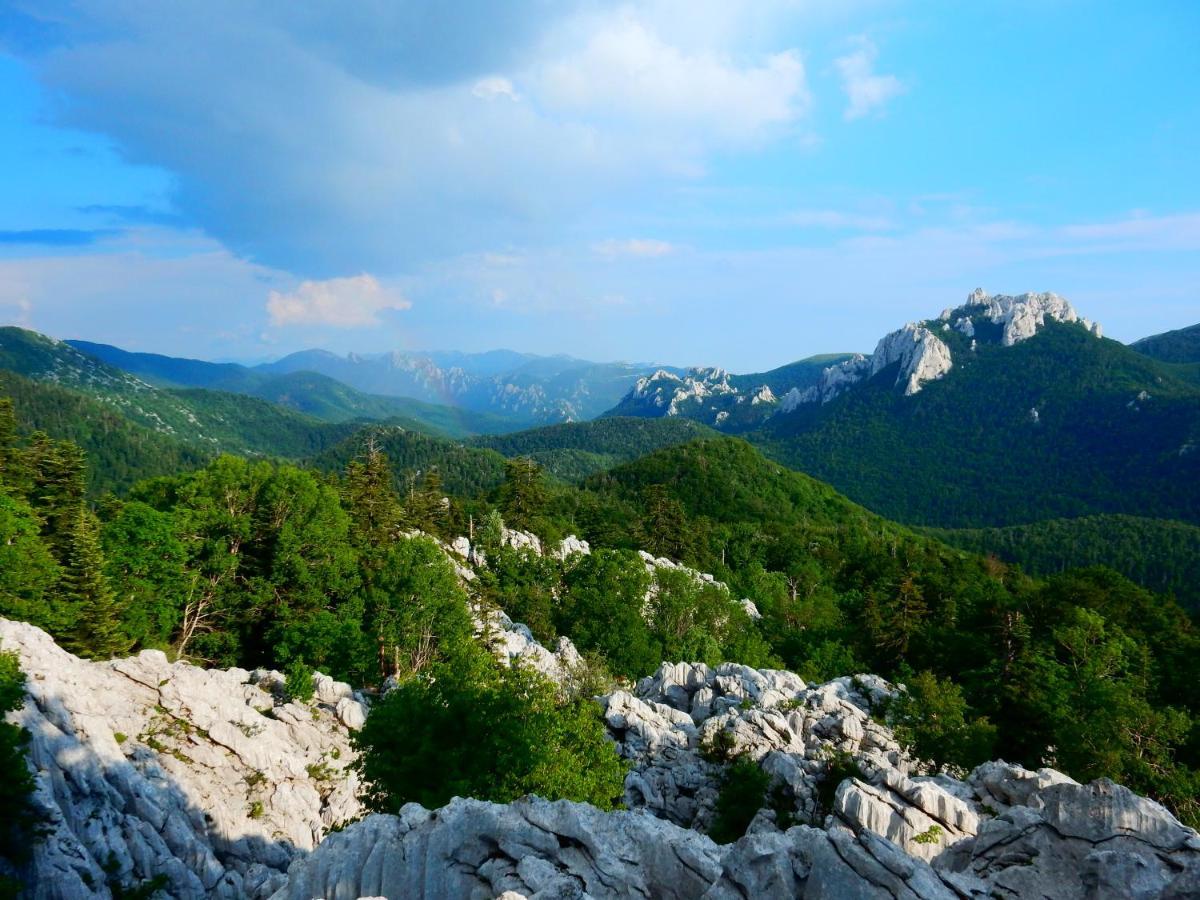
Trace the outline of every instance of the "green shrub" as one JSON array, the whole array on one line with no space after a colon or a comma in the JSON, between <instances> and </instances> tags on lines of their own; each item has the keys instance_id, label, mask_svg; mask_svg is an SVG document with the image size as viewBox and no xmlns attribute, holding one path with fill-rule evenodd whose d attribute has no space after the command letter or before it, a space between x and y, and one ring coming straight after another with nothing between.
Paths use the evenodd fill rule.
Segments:
<instances>
[{"instance_id":1,"label":"green shrub","mask_svg":"<svg viewBox=\"0 0 1200 900\"><path fill-rule=\"evenodd\" d=\"M312 700L315 693L315 688L312 670L301 661L297 660L291 663L286 670L285 691L289 699L295 702L306 703Z\"/></svg>"},{"instance_id":2,"label":"green shrub","mask_svg":"<svg viewBox=\"0 0 1200 900\"><path fill-rule=\"evenodd\" d=\"M721 788L715 808L715 814L708 834L715 842L723 844L733 842L742 837L758 812L765 804L765 797L771 777L754 762L745 756L739 756L728 765L722 777Z\"/></svg>"},{"instance_id":3,"label":"green shrub","mask_svg":"<svg viewBox=\"0 0 1200 900\"><path fill-rule=\"evenodd\" d=\"M590 700L561 701L556 686L539 674L517 666L509 668L489 661L474 671L441 666L432 676L414 678L386 695L353 739L361 754L356 764L371 790L366 802L375 810L393 812L411 800L433 809L460 795L505 803L527 794L586 802L608 810L616 805L622 793L625 768L605 730L597 704Z\"/></svg>"}]
</instances>

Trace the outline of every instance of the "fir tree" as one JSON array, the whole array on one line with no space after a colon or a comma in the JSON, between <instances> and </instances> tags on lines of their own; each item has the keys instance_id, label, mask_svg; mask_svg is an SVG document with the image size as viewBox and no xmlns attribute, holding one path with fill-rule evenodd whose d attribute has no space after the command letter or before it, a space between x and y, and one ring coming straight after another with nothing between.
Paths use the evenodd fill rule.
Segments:
<instances>
[{"instance_id":1,"label":"fir tree","mask_svg":"<svg viewBox=\"0 0 1200 900\"><path fill-rule=\"evenodd\" d=\"M529 530L538 516L544 511L548 497L541 467L531 458L519 457L506 462L505 480L500 489L500 506L505 518L514 529Z\"/></svg>"},{"instance_id":2,"label":"fir tree","mask_svg":"<svg viewBox=\"0 0 1200 900\"><path fill-rule=\"evenodd\" d=\"M402 520L402 510L395 488L389 461L373 435L368 438L363 454L348 465L342 499L352 519L352 534L357 544L365 548L380 548L393 540Z\"/></svg>"},{"instance_id":3,"label":"fir tree","mask_svg":"<svg viewBox=\"0 0 1200 900\"><path fill-rule=\"evenodd\" d=\"M63 596L75 613L73 629L66 643L69 649L80 655L104 659L119 655L130 649L132 643L123 631L120 605L104 574L104 559L100 541L98 521L90 511L81 508L71 536L67 568L62 584Z\"/></svg>"}]
</instances>

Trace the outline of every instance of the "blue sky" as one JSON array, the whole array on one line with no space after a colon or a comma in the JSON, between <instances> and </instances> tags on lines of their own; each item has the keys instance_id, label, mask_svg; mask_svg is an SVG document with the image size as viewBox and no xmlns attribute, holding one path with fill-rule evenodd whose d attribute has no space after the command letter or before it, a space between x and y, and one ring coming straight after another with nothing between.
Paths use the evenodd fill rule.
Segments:
<instances>
[{"instance_id":1,"label":"blue sky","mask_svg":"<svg viewBox=\"0 0 1200 900\"><path fill-rule=\"evenodd\" d=\"M644 0L628 3L463 0L457 4L257 0L7 0L0 16L0 320L136 349L210 358L260 359L315 345L337 350L512 349L760 370L817 352L870 349L881 333L960 302L976 285L994 292L1057 291L1122 341L1200 320L1200 5L1184 2L888 2L884 0Z\"/></svg>"}]
</instances>

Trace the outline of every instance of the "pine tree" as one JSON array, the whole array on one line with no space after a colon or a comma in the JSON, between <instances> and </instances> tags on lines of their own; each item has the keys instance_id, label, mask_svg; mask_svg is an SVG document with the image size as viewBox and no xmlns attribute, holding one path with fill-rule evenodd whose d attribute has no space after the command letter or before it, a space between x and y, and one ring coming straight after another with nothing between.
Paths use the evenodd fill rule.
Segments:
<instances>
[{"instance_id":1,"label":"pine tree","mask_svg":"<svg viewBox=\"0 0 1200 900\"><path fill-rule=\"evenodd\" d=\"M24 454L23 464L29 481L28 500L43 522L42 533L56 559L63 565L67 564L74 532L83 503L85 490L85 456L80 447L68 441L55 441L43 432L36 432Z\"/></svg>"},{"instance_id":2,"label":"pine tree","mask_svg":"<svg viewBox=\"0 0 1200 900\"><path fill-rule=\"evenodd\" d=\"M402 509L395 489L391 468L387 457L379 447L375 437L371 435L368 439L363 455L349 463L343 490L343 499L352 521L352 536L361 547L378 549L393 541L402 520Z\"/></svg>"},{"instance_id":3,"label":"pine tree","mask_svg":"<svg viewBox=\"0 0 1200 900\"><path fill-rule=\"evenodd\" d=\"M6 397L0 397L0 487L11 483L11 472L12 460L16 451L16 422L11 399Z\"/></svg>"},{"instance_id":4,"label":"pine tree","mask_svg":"<svg viewBox=\"0 0 1200 900\"><path fill-rule=\"evenodd\" d=\"M132 643L123 631L120 605L104 574L104 559L100 541L98 521L90 511L81 508L71 537L67 568L62 585L64 598L74 611L74 627L66 643L69 649L80 655L106 659L119 655L130 649Z\"/></svg>"},{"instance_id":5,"label":"pine tree","mask_svg":"<svg viewBox=\"0 0 1200 900\"><path fill-rule=\"evenodd\" d=\"M500 489L500 507L507 522L515 529L529 530L538 516L544 511L548 497L541 467L531 458L519 457L507 461L505 469L505 480Z\"/></svg>"}]
</instances>

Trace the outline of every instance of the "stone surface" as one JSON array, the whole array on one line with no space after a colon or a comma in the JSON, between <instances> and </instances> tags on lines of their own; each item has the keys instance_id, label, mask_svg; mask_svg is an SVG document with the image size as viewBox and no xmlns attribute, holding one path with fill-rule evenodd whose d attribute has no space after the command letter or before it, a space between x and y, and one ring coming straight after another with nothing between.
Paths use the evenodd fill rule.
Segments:
<instances>
[{"instance_id":1,"label":"stone surface","mask_svg":"<svg viewBox=\"0 0 1200 900\"><path fill-rule=\"evenodd\" d=\"M666 664L631 688L601 697L604 719L618 752L630 762L622 812L603 812L587 805L528 798L505 806L461 798L434 812L410 803L397 816L371 815L337 832L329 829L361 815L346 728L361 726L369 707L350 687L318 674L313 705L285 702L280 673L204 670L151 651L107 664L77 660L32 626L0 619L0 646L17 652L28 676L29 698L13 718L31 731L30 756L51 830L23 876L34 898L108 897L108 881L127 889L162 874L170 897L325 898L742 898L979 898L997 896L1084 898L1196 897L1200 886L1200 837L1158 804L1104 779L1084 786L1051 769L1032 771L1000 761L983 764L963 779L928 773L871 714L901 689L869 674L809 685L795 674L736 665ZM721 750L756 762L770 778L773 808L760 810L745 838L720 846L705 836L721 787ZM562 677L579 658L567 641L552 652L534 642L525 627L497 613L489 621L506 659L526 659Z\"/></svg>"},{"instance_id":2,"label":"stone surface","mask_svg":"<svg viewBox=\"0 0 1200 900\"><path fill-rule=\"evenodd\" d=\"M276 682L268 676L255 685L246 670L206 670L184 663L172 663L158 650L107 663L82 661L56 646L47 634L29 625L0 619L0 648L17 653L27 677L27 703L10 717L30 732L29 756L37 779L36 803L47 816L51 833L37 845L27 878L31 898L93 897L110 879L127 888L162 874L173 897L265 897L281 883L289 862L314 848L331 827L361 815L357 777L346 768L353 758L345 729L327 704L299 705L270 692ZM339 684L326 678L317 689L330 697L341 693ZM337 703L357 703L346 696Z\"/></svg>"}]
</instances>

